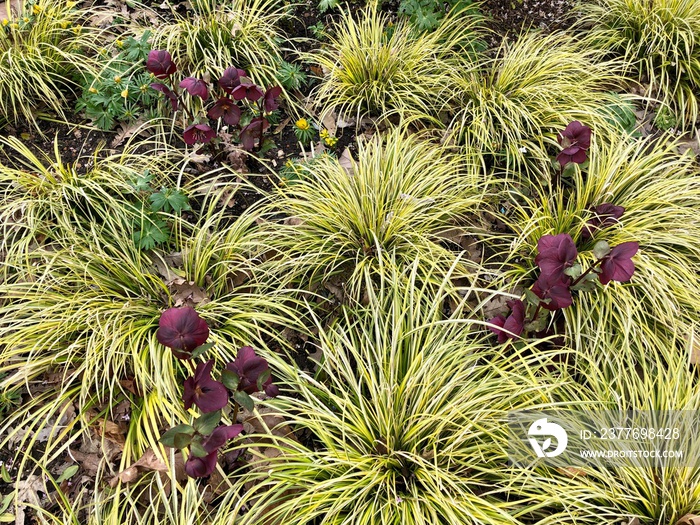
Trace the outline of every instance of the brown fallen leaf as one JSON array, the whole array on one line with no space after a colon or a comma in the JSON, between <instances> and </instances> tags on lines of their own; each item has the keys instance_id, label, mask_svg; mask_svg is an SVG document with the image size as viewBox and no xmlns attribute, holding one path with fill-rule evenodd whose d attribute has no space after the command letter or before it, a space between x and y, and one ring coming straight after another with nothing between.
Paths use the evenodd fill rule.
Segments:
<instances>
[{"instance_id":1,"label":"brown fallen leaf","mask_svg":"<svg viewBox=\"0 0 700 525\"><path fill-rule=\"evenodd\" d=\"M144 123L143 119L137 119L130 123L121 123L120 128L115 137L111 143L111 147L115 148L123 143L127 139L141 131Z\"/></svg>"},{"instance_id":2,"label":"brown fallen leaf","mask_svg":"<svg viewBox=\"0 0 700 525\"><path fill-rule=\"evenodd\" d=\"M207 304L210 300L209 296L202 288L195 285L194 281L187 281L182 278L177 278L165 284L170 288L172 297L174 301L174 306L179 307L185 305L193 307L199 304Z\"/></svg>"},{"instance_id":3,"label":"brown fallen leaf","mask_svg":"<svg viewBox=\"0 0 700 525\"><path fill-rule=\"evenodd\" d=\"M688 342L689 354L689 360L691 364L698 365L700 364L700 336L699 336L693 332L688 336L684 336L684 339Z\"/></svg>"},{"instance_id":4,"label":"brown fallen leaf","mask_svg":"<svg viewBox=\"0 0 700 525\"><path fill-rule=\"evenodd\" d=\"M676 525L700 525L700 516L689 513L680 518L676 523Z\"/></svg>"},{"instance_id":5,"label":"brown fallen leaf","mask_svg":"<svg viewBox=\"0 0 700 525\"><path fill-rule=\"evenodd\" d=\"M571 466L567 467L558 467L556 470L565 476L570 478L585 477L587 476L587 472L581 469L574 467Z\"/></svg>"},{"instance_id":6,"label":"brown fallen leaf","mask_svg":"<svg viewBox=\"0 0 700 525\"><path fill-rule=\"evenodd\" d=\"M15 525L24 525L26 517L25 509L28 505L34 507L41 508L41 499L37 492L48 492L40 476L34 475L30 475L24 480L19 480L16 484L17 491L15 513Z\"/></svg>"},{"instance_id":7,"label":"brown fallen leaf","mask_svg":"<svg viewBox=\"0 0 700 525\"><path fill-rule=\"evenodd\" d=\"M345 149L338 160L339 165L349 174L347 175L354 176L354 162L349 148L345 148Z\"/></svg>"},{"instance_id":8,"label":"brown fallen leaf","mask_svg":"<svg viewBox=\"0 0 700 525\"><path fill-rule=\"evenodd\" d=\"M153 449L149 448L144 453L139 460L119 473L109 481L110 486L114 487L120 482L126 484L136 481L145 472L151 471L162 472L168 472L168 467L161 459L157 457Z\"/></svg>"}]
</instances>

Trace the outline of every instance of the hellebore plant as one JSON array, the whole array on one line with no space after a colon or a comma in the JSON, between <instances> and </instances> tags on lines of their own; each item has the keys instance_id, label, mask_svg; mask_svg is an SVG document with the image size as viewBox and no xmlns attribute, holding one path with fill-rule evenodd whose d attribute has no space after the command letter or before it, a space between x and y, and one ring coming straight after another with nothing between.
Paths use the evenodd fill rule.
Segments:
<instances>
[{"instance_id":1,"label":"hellebore plant","mask_svg":"<svg viewBox=\"0 0 700 525\"><path fill-rule=\"evenodd\" d=\"M197 143L208 144L218 135L212 122L222 120L229 127L239 127L239 139L243 148L248 151L255 149L261 150L264 144L263 135L270 125L268 116L279 107L278 99L282 92L281 87L276 86L265 89L251 81L244 70L232 67L228 67L216 83L222 93L216 97L214 102L207 110L206 105L215 87L202 79L194 77L185 77L177 85L173 77L177 69L170 54L164 50L151 50L146 63L147 69L158 79L167 81L170 85L163 83L151 83L151 88L162 93L171 105L173 112L183 109L189 122L183 133L183 141L190 146ZM182 104L184 92L191 97L200 99L203 115L196 115L187 104ZM247 124L241 125L243 111L247 111Z\"/></svg>"},{"instance_id":2,"label":"hellebore plant","mask_svg":"<svg viewBox=\"0 0 700 525\"><path fill-rule=\"evenodd\" d=\"M573 304L572 291L582 291L591 292L598 288L596 281L605 286L612 281L627 282L633 277L635 266L632 257L638 252L639 244L633 241L620 244L612 248L603 240L597 242L592 249L594 260L585 271L576 261L579 253L573 240L569 234L563 233L556 235L544 235L538 241L535 262L540 271L540 275L532 287L524 293L527 305L521 300L507 302L512 311L508 317L502 315L489 319L490 330L498 336L498 342L503 343L510 339L515 339L529 331L539 332L545 329L549 316L539 316L542 309L555 313ZM594 209L595 217L588 221L583 231L588 231L589 235L617 222L624 212L624 208L607 203L598 206ZM527 317L527 311L534 308L534 313Z\"/></svg>"},{"instance_id":3,"label":"hellebore plant","mask_svg":"<svg viewBox=\"0 0 700 525\"><path fill-rule=\"evenodd\" d=\"M559 168L558 172L555 179L555 186L558 186L567 166L575 164L581 165L587 161L587 151L590 146L592 131L590 127L584 125L578 121L573 121L558 135L557 140L562 149L556 158Z\"/></svg>"},{"instance_id":4,"label":"hellebore plant","mask_svg":"<svg viewBox=\"0 0 700 525\"><path fill-rule=\"evenodd\" d=\"M270 398L279 394L279 388L273 384L268 362L257 355L252 347L246 346L240 349L234 361L227 364L218 381L212 378L213 360L197 363L194 374L185 380L183 399L185 409L189 410L194 405L203 413L190 424L177 425L164 433L159 440L166 446L180 449L189 448L189 454L184 468L189 477L207 477L216 469L218 450L244 430L242 424L220 425L222 412L229 403L229 395L233 396L233 412L230 419L235 422L241 405L248 411L254 410L254 400L250 395L263 390ZM158 341L172 350L176 358L183 360L190 360L198 357L214 345L206 342L209 335L209 326L192 307L169 308L162 313L156 335Z\"/></svg>"}]
</instances>

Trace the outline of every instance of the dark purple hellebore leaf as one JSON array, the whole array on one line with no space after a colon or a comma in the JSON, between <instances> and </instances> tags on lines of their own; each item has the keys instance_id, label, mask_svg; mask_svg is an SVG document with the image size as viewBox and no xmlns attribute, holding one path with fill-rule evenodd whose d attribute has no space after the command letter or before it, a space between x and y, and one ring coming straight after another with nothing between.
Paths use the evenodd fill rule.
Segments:
<instances>
[{"instance_id":1,"label":"dark purple hellebore leaf","mask_svg":"<svg viewBox=\"0 0 700 525\"><path fill-rule=\"evenodd\" d=\"M269 365L265 359L256 355L254 349L249 346L244 346L239 351L234 361L228 364L226 368L239 376L238 390L251 394L259 391L257 383L260 376L269 370ZM269 396L273 397L278 394L278 389L272 385L272 378L268 377L265 381L262 386L265 391Z\"/></svg>"},{"instance_id":2,"label":"dark purple hellebore leaf","mask_svg":"<svg viewBox=\"0 0 700 525\"><path fill-rule=\"evenodd\" d=\"M219 85L226 93L231 94L234 89L239 86L241 82L240 78L246 76L246 71L232 67L228 67L225 71L221 78L217 81Z\"/></svg>"},{"instance_id":3,"label":"dark purple hellebore leaf","mask_svg":"<svg viewBox=\"0 0 700 525\"><path fill-rule=\"evenodd\" d=\"M171 75L177 71L176 65L172 62L172 58L169 52L165 50L153 50L149 52L146 63L146 67L149 72L153 73L156 78L160 79L164 79Z\"/></svg>"},{"instance_id":4,"label":"dark purple hellebore leaf","mask_svg":"<svg viewBox=\"0 0 700 525\"><path fill-rule=\"evenodd\" d=\"M217 427L202 444L205 450L210 453L218 451L219 448L226 444L226 442L240 434L243 430L243 424L234 424L236 425L222 426Z\"/></svg>"},{"instance_id":5,"label":"dark purple hellebore leaf","mask_svg":"<svg viewBox=\"0 0 700 525\"><path fill-rule=\"evenodd\" d=\"M513 312L506 318L501 315L491 319L487 322L497 326L488 327L491 331L498 335L498 343L505 343L508 339L517 337L521 335L524 329L525 313L525 304L520 300L516 300L506 302Z\"/></svg>"},{"instance_id":6,"label":"dark purple hellebore leaf","mask_svg":"<svg viewBox=\"0 0 700 525\"><path fill-rule=\"evenodd\" d=\"M557 161L564 167L568 162L572 162L580 164L586 161L586 150L590 147L591 133L591 128L582 124L578 121L573 121L558 135L558 141L563 149L557 157Z\"/></svg>"},{"instance_id":7,"label":"dark purple hellebore leaf","mask_svg":"<svg viewBox=\"0 0 700 525\"><path fill-rule=\"evenodd\" d=\"M196 368L194 375L185 380L183 398L185 409L189 409L194 404L204 413L213 412L222 408L228 403L228 392L223 384L211 378L211 370L215 361L211 360L205 363L199 363Z\"/></svg>"},{"instance_id":8,"label":"dark purple hellebore leaf","mask_svg":"<svg viewBox=\"0 0 700 525\"><path fill-rule=\"evenodd\" d=\"M209 335L209 329L205 320L201 318L193 308L189 307L183 307L179 308L170 308L162 313L159 322L159 328L156 333L157 340L162 344L172 349L175 356L181 359L188 359L192 350L205 343Z\"/></svg>"},{"instance_id":9,"label":"dark purple hellebore leaf","mask_svg":"<svg viewBox=\"0 0 700 525\"><path fill-rule=\"evenodd\" d=\"M217 451L215 450L206 456L201 458L194 456L191 452L185 464L185 471L188 476L195 478L199 478L208 476L212 474L216 468L217 464Z\"/></svg>"},{"instance_id":10,"label":"dark purple hellebore leaf","mask_svg":"<svg viewBox=\"0 0 700 525\"><path fill-rule=\"evenodd\" d=\"M550 299L550 303L540 302L541 306L548 310L553 311L565 308L571 306L572 302L572 297L569 288L569 281L568 277L565 281L560 280L556 280L544 274L542 274L532 287L531 291L541 299Z\"/></svg>"},{"instance_id":11,"label":"dark purple hellebore leaf","mask_svg":"<svg viewBox=\"0 0 700 525\"><path fill-rule=\"evenodd\" d=\"M240 140L245 150L249 151L254 148L256 139L260 138L261 132L268 128L269 126L267 119L256 117L247 125L242 128L240 132Z\"/></svg>"},{"instance_id":12,"label":"dark purple hellebore leaf","mask_svg":"<svg viewBox=\"0 0 700 525\"><path fill-rule=\"evenodd\" d=\"M594 208L595 216L586 223L582 230L582 237L585 239L589 239L598 231L611 226L617 223L625 211L625 208L621 206L616 206L610 203L604 203Z\"/></svg>"},{"instance_id":13,"label":"dark purple hellebore leaf","mask_svg":"<svg viewBox=\"0 0 700 525\"><path fill-rule=\"evenodd\" d=\"M599 275L600 282L604 285L611 281L626 282L630 280L635 270L635 265L631 259L637 252L639 248L639 243L633 241L620 244L612 248L611 252L601 261L601 272Z\"/></svg>"},{"instance_id":14,"label":"dark purple hellebore leaf","mask_svg":"<svg viewBox=\"0 0 700 525\"><path fill-rule=\"evenodd\" d=\"M196 143L208 143L216 136L216 132L209 126L205 124L194 124L185 129L183 136L184 142L189 145Z\"/></svg>"},{"instance_id":15,"label":"dark purple hellebore leaf","mask_svg":"<svg viewBox=\"0 0 700 525\"><path fill-rule=\"evenodd\" d=\"M149 85L153 89L162 92L169 100L171 104L173 111L177 111L178 107L178 95L171 90L165 85L161 83L153 83Z\"/></svg>"},{"instance_id":16,"label":"dark purple hellebore leaf","mask_svg":"<svg viewBox=\"0 0 700 525\"><path fill-rule=\"evenodd\" d=\"M265 92L264 97L264 108L265 112L271 112L275 110L279 107L279 102L277 99L280 95L282 91L280 86L270 88Z\"/></svg>"},{"instance_id":17,"label":"dark purple hellebore leaf","mask_svg":"<svg viewBox=\"0 0 700 525\"><path fill-rule=\"evenodd\" d=\"M564 233L556 235L545 235L540 238L537 245L538 253L535 259L535 263L541 270L542 274L555 281L563 281L566 277L563 271L572 265L578 254L576 247L570 235Z\"/></svg>"},{"instance_id":18,"label":"dark purple hellebore leaf","mask_svg":"<svg viewBox=\"0 0 700 525\"><path fill-rule=\"evenodd\" d=\"M246 99L252 102L259 100L264 94L262 88L252 83L246 81L242 81L231 93L232 97L236 100Z\"/></svg>"},{"instance_id":19,"label":"dark purple hellebore leaf","mask_svg":"<svg viewBox=\"0 0 700 525\"><path fill-rule=\"evenodd\" d=\"M203 80L192 77L187 77L181 81L179 85L180 88L184 88L191 96L195 96L199 97L203 100L206 100L208 97L208 93L207 84Z\"/></svg>"},{"instance_id":20,"label":"dark purple hellebore leaf","mask_svg":"<svg viewBox=\"0 0 700 525\"><path fill-rule=\"evenodd\" d=\"M215 120L222 117L225 123L231 126L237 125L240 121L241 111L234 101L228 98L224 97L218 100L207 112L207 116L211 119Z\"/></svg>"}]
</instances>

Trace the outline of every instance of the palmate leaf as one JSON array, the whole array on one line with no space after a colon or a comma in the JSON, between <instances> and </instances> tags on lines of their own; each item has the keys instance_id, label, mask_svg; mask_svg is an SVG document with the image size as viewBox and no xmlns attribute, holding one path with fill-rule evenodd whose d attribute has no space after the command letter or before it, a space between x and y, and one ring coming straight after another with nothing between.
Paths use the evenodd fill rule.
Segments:
<instances>
[{"instance_id":1,"label":"palmate leaf","mask_svg":"<svg viewBox=\"0 0 700 525\"><path fill-rule=\"evenodd\" d=\"M140 249L146 250L150 250L156 247L155 246L168 241L169 235L165 221L159 219L155 219L143 222L141 225L141 229L135 231L131 236Z\"/></svg>"},{"instance_id":2,"label":"palmate leaf","mask_svg":"<svg viewBox=\"0 0 700 525\"><path fill-rule=\"evenodd\" d=\"M185 210L189 210L188 197L179 190L175 189L162 188L159 192L154 193L148 198L151 202L151 211L162 211L166 212L174 211L178 213Z\"/></svg>"}]
</instances>

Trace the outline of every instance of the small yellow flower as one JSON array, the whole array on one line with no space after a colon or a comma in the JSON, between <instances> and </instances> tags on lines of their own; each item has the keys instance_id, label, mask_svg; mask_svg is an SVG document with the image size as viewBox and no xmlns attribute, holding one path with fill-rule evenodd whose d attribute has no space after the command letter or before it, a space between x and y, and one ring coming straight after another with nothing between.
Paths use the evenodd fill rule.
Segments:
<instances>
[{"instance_id":1,"label":"small yellow flower","mask_svg":"<svg viewBox=\"0 0 700 525\"><path fill-rule=\"evenodd\" d=\"M298 120L297 120L295 124L297 128L301 130L305 130L309 129L310 125L308 121L306 119L302 118Z\"/></svg>"},{"instance_id":2,"label":"small yellow flower","mask_svg":"<svg viewBox=\"0 0 700 525\"><path fill-rule=\"evenodd\" d=\"M144 93L149 90L149 86L148 84L144 84L139 87L139 88L142 93Z\"/></svg>"},{"instance_id":3,"label":"small yellow flower","mask_svg":"<svg viewBox=\"0 0 700 525\"><path fill-rule=\"evenodd\" d=\"M331 147L335 146L338 141L338 138L329 136L325 138L324 141L327 146Z\"/></svg>"},{"instance_id":4,"label":"small yellow flower","mask_svg":"<svg viewBox=\"0 0 700 525\"><path fill-rule=\"evenodd\" d=\"M72 24L68 21L64 21L62 22L61 23L61 27L62 29L66 29Z\"/></svg>"},{"instance_id":5,"label":"small yellow flower","mask_svg":"<svg viewBox=\"0 0 700 525\"><path fill-rule=\"evenodd\" d=\"M120 75L116 75L115 77L114 75L114 80L115 84L120 84L122 80L122 77Z\"/></svg>"},{"instance_id":6,"label":"small yellow flower","mask_svg":"<svg viewBox=\"0 0 700 525\"><path fill-rule=\"evenodd\" d=\"M82 29L82 27L80 26L77 26L73 27L73 33L77 35L81 33Z\"/></svg>"},{"instance_id":7,"label":"small yellow flower","mask_svg":"<svg viewBox=\"0 0 700 525\"><path fill-rule=\"evenodd\" d=\"M117 39L114 43L116 47L121 48L123 48L124 44L125 43L121 40Z\"/></svg>"},{"instance_id":8,"label":"small yellow flower","mask_svg":"<svg viewBox=\"0 0 700 525\"><path fill-rule=\"evenodd\" d=\"M30 21L28 17L23 17L23 22L26 24L30 22L28 21Z\"/></svg>"},{"instance_id":9,"label":"small yellow flower","mask_svg":"<svg viewBox=\"0 0 700 525\"><path fill-rule=\"evenodd\" d=\"M42 7L36 4L32 6L32 11L34 15L38 15L42 10Z\"/></svg>"},{"instance_id":10,"label":"small yellow flower","mask_svg":"<svg viewBox=\"0 0 700 525\"><path fill-rule=\"evenodd\" d=\"M325 139L329 137L329 133L328 133L327 129L322 129L319 134L319 135L321 139Z\"/></svg>"},{"instance_id":11,"label":"small yellow flower","mask_svg":"<svg viewBox=\"0 0 700 525\"><path fill-rule=\"evenodd\" d=\"M97 94L98 92L98 91L95 87L91 87L87 90L92 94Z\"/></svg>"},{"instance_id":12,"label":"small yellow flower","mask_svg":"<svg viewBox=\"0 0 700 525\"><path fill-rule=\"evenodd\" d=\"M128 97L129 93L128 89L125 89L121 92L121 96L126 99Z\"/></svg>"},{"instance_id":13,"label":"small yellow flower","mask_svg":"<svg viewBox=\"0 0 700 525\"><path fill-rule=\"evenodd\" d=\"M3 18L1 22L3 26L7 26L9 24L9 20L5 18L4 20Z\"/></svg>"},{"instance_id":14,"label":"small yellow flower","mask_svg":"<svg viewBox=\"0 0 700 525\"><path fill-rule=\"evenodd\" d=\"M76 6L77 3L73 1L70 1L66 3L66 5L68 8L72 8Z\"/></svg>"},{"instance_id":15,"label":"small yellow flower","mask_svg":"<svg viewBox=\"0 0 700 525\"><path fill-rule=\"evenodd\" d=\"M13 29L18 29L19 27L20 26L16 23L12 23L10 27Z\"/></svg>"}]
</instances>

